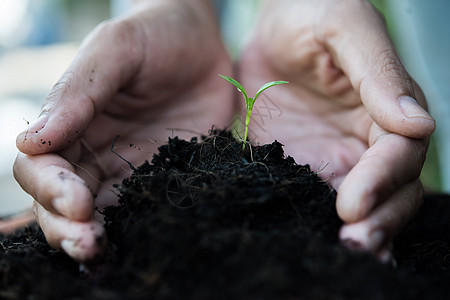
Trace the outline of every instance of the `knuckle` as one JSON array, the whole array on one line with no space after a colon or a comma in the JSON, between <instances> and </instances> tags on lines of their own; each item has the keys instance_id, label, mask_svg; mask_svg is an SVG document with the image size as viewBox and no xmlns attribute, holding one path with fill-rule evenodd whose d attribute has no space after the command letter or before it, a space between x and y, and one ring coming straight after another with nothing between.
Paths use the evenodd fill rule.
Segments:
<instances>
[{"instance_id":1,"label":"knuckle","mask_svg":"<svg viewBox=\"0 0 450 300\"><path fill-rule=\"evenodd\" d=\"M52 88L48 95L47 94L46 100L42 109L44 112L48 112L50 109L51 104L55 102L59 99L64 99L66 95L70 94L71 90L71 86L70 82L72 82L74 78L75 74L71 71L66 71L62 76Z\"/></svg>"},{"instance_id":2,"label":"knuckle","mask_svg":"<svg viewBox=\"0 0 450 300\"><path fill-rule=\"evenodd\" d=\"M375 58L374 66L378 66L380 72L382 76L386 78L397 79L407 82L411 89L413 88L412 80L404 67L400 59L396 54L392 48L387 48L389 49L384 49L378 52Z\"/></svg>"},{"instance_id":3,"label":"knuckle","mask_svg":"<svg viewBox=\"0 0 450 300\"><path fill-rule=\"evenodd\" d=\"M412 79L407 72L402 63L400 59L391 47L381 50L375 55L371 65L373 66L380 79L385 80L391 85L399 87L401 89L400 93L414 94L414 87Z\"/></svg>"},{"instance_id":4,"label":"knuckle","mask_svg":"<svg viewBox=\"0 0 450 300\"><path fill-rule=\"evenodd\" d=\"M379 67L382 74L388 77L399 78L405 79L409 77L404 68L398 56L394 53L392 49L382 49L375 57L375 65Z\"/></svg>"},{"instance_id":5,"label":"knuckle","mask_svg":"<svg viewBox=\"0 0 450 300\"><path fill-rule=\"evenodd\" d=\"M103 22L98 25L84 41L80 49L78 58L80 59L79 63L90 71L94 69L96 61L95 56L109 57L107 59L114 61L118 59L122 59L131 60L131 63L138 61L144 51L147 40L144 36L146 33L146 29L141 28L138 22L128 19L121 19L119 20L108 20ZM80 57L90 57L92 61L85 61Z\"/></svg>"},{"instance_id":6,"label":"knuckle","mask_svg":"<svg viewBox=\"0 0 450 300\"><path fill-rule=\"evenodd\" d=\"M89 39L95 42L99 39L111 41L113 43L118 43L115 45L126 44L130 38L136 30L135 23L130 20L126 19L120 20L108 20L101 23L95 29L92 34L94 38Z\"/></svg>"}]
</instances>

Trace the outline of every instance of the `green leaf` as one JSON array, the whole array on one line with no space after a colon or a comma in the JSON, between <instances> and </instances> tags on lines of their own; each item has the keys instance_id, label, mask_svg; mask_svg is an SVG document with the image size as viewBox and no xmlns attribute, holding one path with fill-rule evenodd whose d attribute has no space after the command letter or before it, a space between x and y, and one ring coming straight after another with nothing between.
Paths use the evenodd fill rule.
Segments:
<instances>
[{"instance_id":1,"label":"green leaf","mask_svg":"<svg viewBox=\"0 0 450 300\"><path fill-rule=\"evenodd\" d=\"M286 81L273 81L265 84L260 88L253 99L256 101L256 98L265 90L273 86L284 84L290 83Z\"/></svg>"},{"instance_id":2,"label":"green leaf","mask_svg":"<svg viewBox=\"0 0 450 300\"><path fill-rule=\"evenodd\" d=\"M257 97L265 90L271 87L277 85L290 83L286 81L274 81L264 84L258 91L255 96L256 97L250 98L248 97L245 90L241 84L234 79L230 77L229 77L219 74L219 76L227 81L233 85L244 95L245 99L247 112L245 126L245 132L244 137L243 150L245 149L245 145L247 137L249 124L252 110Z\"/></svg>"},{"instance_id":3,"label":"green leaf","mask_svg":"<svg viewBox=\"0 0 450 300\"><path fill-rule=\"evenodd\" d=\"M248 98L245 90L239 82L238 82L234 79L230 77L219 74L219 76L235 86L239 92L240 91L243 94L246 100L246 103Z\"/></svg>"}]
</instances>

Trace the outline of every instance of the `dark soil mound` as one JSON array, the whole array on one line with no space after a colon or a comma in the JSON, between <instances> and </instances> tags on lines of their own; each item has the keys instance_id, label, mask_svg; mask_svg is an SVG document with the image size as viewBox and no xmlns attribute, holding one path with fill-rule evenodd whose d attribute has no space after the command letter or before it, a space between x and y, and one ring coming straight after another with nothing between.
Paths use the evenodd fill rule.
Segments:
<instances>
[{"instance_id":1,"label":"dark soil mound","mask_svg":"<svg viewBox=\"0 0 450 300\"><path fill-rule=\"evenodd\" d=\"M297 166L292 158L284 156L282 145L277 142L259 147L248 147L242 152L242 144L234 140L229 132L215 132L197 143L196 139L189 141L170 139L168 145L160 147L151 164L145 163L134 171L133 175L117 187L121 195L120 206L106 208L105 215L107 233L115 258L112 271L100 281L93 282L79 275L78 266L63 254L48 247L42 234L37 227L28 228L15 235L0 239L0 298L8 299L261 299L444 299L450 290L449 253L449 236L447 230L450 220L449 203L446 196L429 197L422 212L395 242L395 254L399 268L380 264L369 255L347 251L338 242L337 235L341 223L336 214L334 205L336 193L306 166Z\"/></svg>"}]
</instances>

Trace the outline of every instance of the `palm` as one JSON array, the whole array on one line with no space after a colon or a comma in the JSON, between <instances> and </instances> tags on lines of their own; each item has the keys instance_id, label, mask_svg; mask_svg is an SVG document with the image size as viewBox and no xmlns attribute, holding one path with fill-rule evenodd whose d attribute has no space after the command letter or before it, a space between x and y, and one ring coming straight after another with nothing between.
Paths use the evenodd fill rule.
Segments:
<instances>
[{"instance_id":1,"label":"palm","mask_svg":"<svg viewBox=\"0 0 450 300\"><path fill-rule=\"evenodd\" d=\"M17 137L17 145L20 151L14 166L14 174L24 190L31 194L35 200L34 211L37 220L51 246L63 250L77 261L88 262L102 254L105 248L104 229L99 222L92 218L94 205L100 208L114 203L116 198L111 184L120 182L130 171L130 167L110 150L111 143L117 135L121 136L115 146L115 151L136 166L152 156L157 147L173 134L192 137L192 132L205 133L212 125L221 126L227 125L232 115L232 89L221 81L217 73L231 73L231 63L221 42L211 6L205 1L144 1L136 4L136 9L121 19L106 22L91 33L84 42L72 63L46 99L41 116L28 129ZM181 131L172 132L167 128L180 128Z\"/></svg>"},{"instance_id":2,"label":"palm","mask_svg":"<svg viewBox=\"0 0 450 300\"><path fill-rule=\"evenodd\" d=\"M111 109L121 109L121 116L110 114L108 108L95 119L82 137L86 150L80 158L80 162L96 165L102 186L97 186L98 192L97 202L106 201L104 204L111 204L107 201L113 196L106 187L110 187L112 182L120 182L121 178L125 178L130 170L127 164L110 151L111 144L116 135L121 135L114 146L114 150L136 167L146 160L150 160L157 147L166 141L168 136L179 136L184 137L193 136L192 132L205 133L212 125L223 126L228 122L232 106L227 104L228 89L208 88L214 86L215 82L206 82L200 81L197 85L209 90L215 90L214 100L210 99L210 94L204 95L186 88L182 96L171 97L168 101L173 102L172 106L155 109L151 107L153 102L149 97L135 98L129 98L127 103L116 103L116 99L126 96L122 95L113 100L111 104ZM83 175L84 170L79 170L79 175L83 177L90 186L95 186L99 178L92 177L92 171ZM142 111L136 111L132 104L146 102L141 108ZM98 154L96 157L91 156L91 150ZM213 102L216 106L210 106Z\"/></svg>"},{"instance_id":3,"label":"palm","mask_svg":"<svg viewBox=\"0 0 450 300\"><path fill-rule=\"evenodd\" d=\"M100 207L110 204L115 197L111 191L111 183L120 181L131 171L126 163L110 151L111 143L116 136L121 135L114 147L117 152L136 167L146 160L150 160L157 147L166 141L168 136L177 135L183 137L193 136L192 132L205 133L213 126L225 126L230 121L233 107L231 94L232 89L221 82L217 75L219 72L231 73L231 64L224 48L213 30L189 28L190 24L178 23L166 35L171 37L170 41L163 40L156 44L151 44L154 40L153 31L145 27L151 22L135 23L127 41L134 52L129 54L132 63L124 66L118 64L121 70L112 69L110 77L114 78L115 72L130 74L123 82L116 82L119 86L107 91L111 96L97 106L104 106L99 114L95 116L77 143L62 151L69 153L79 153L68 162L76 166L77 175L83 178L98 197L95 203ZM145 45L133 47L133 44L142 44L142 36L144 36ZM162 20L160 26L171 27ZM192 43L190 39L199 39L197 43ZM94 39L96 46L99 40ZM76 152L80 147L84 150ZM93 73L93 80L97 79Z\"/></svg>"},{"instance_id":4,"label":"palm","mask_svg":"<svg viewBox=\"0 0 450 300\"><path fill-rule=\"evenodd\" d=\"M240 66L241 71L240 76L244 86L252 93L264 82L272 80L288 80L291 84L266 91L264 96L255 104L257 111L250 124L252 128L251 134L261 143L271 142L275 139L284 144L286 153L294 157L298 163L308 164L324 178L337 188L342 180L359 159L368 146L369 127L373 124L345 75L338 71L331 62L325 66L311 64L305 67L304 60L312 59L307 53L294 62L294 52L288 51L293 49L285 48L275 57L267 56L265 50L261 50L256 44L251 44L242 57ZM324 50L315 53L315 61L331 61L331 55ZM294 72L279 72L291 68Z\"/></svg>"}]
</instances>

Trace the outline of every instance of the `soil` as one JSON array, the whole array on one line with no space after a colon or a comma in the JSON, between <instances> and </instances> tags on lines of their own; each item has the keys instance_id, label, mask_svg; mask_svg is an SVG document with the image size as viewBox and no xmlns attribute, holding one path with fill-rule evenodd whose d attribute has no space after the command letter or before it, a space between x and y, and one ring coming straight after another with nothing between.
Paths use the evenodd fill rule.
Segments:
<instances>
[{"instance_id":1,"label":"soil","mask_svg":"<svg viewBox=\"0 0 450 300\"><path fill-rule=\"evenodd\" d=\"M412 222L394 241L394 253L397 266L381 264L370 255L345 249L339 242L337 236L341 223L335 211L336 192L306 166L297 165L292 158L285 156L280 143L242 148L242 144L234 139L230 132L217 130L199 140L184 141L174 138L161 148L152 160L135 169L133 175L116 186L121 205L107 208L104 213L109 244L109 256L100 266L87 266L82 273L78 265L62 253L49 247L41 231L36 225L25 228L13 235L0 237L0 299L446 299L450 290L450 237L448 230L450 223L450 197L446 195L427 195L423 208Z\"/></svg>"}]
</instances>

